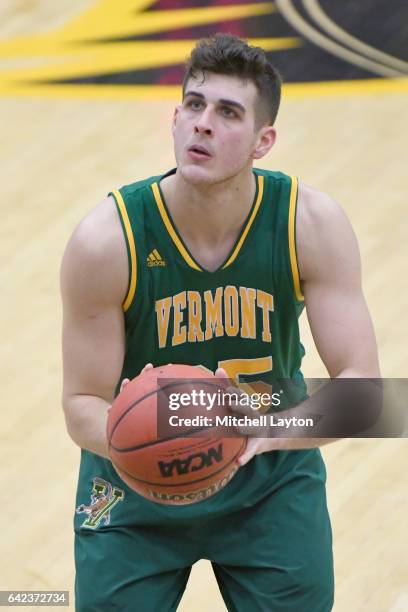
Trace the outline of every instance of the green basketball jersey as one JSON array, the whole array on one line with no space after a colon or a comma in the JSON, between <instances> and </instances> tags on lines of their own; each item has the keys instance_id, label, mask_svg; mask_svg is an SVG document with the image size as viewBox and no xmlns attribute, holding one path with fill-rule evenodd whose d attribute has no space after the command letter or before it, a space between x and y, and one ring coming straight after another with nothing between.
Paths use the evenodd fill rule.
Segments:
<instances>
[{"instance_id":1,"label":"green basketball jersey","mask_svg":"<svg viewBox=\"0 0 408 612\"><path fill-rule=\"evenodd\" d=\"M176 363L201 364L213 371L219 366L225 367L231 378L262 375L264 380L273 377L292 377L299 371L303 352L299 339L298 317L303 307L295 254L295 217L297 181L281 173L255 170L257 187L254 202L236 243L224 262L213 273L203 269L188 250L172 221L160 188L160 176L127 186L114 193L126 237L130 269L128 294L124 303L126 334L126 356L122 377L134 377L147 362L157 365Z\"/></svg>"},{"instance_id":2,"label":"green basketball jersey","mask_svg":"<svg viewBox=\"0 0 408 612\"><path fill-rule=\"evenodd\" d=\"M255 169L256 193L251 209L234 246L224 262L213 272L206 271L194 258L184 243L173 222L160 188L160 179L175 172L175 168L165 175L154 177L125 186L113 193L125 235L129 264L129 288L123 304L126 336L125 360L117 391L123 378L134 378L149 361L155 366L176 363L204 366L213 371L222 366L235 382L273 385L274 379L302 379L300 368L304 352L299 335L298 318L303 308L303 301L296 258L295 223L297 195L297 179L278 172ZM310 470L323 476L324 469L319 449L302 451L275 451L258 455L239 471L225 488L215 495L198 503L182 507L164 506L143 498L124 486L109 461L82 450L80 489L85 496L85 488L96 477L100 477L125 490L125 500L114 509L123 522L147 522L220 514L253 504L266 495L276 479L296 469Z\"/></svg>"}]
</instances>

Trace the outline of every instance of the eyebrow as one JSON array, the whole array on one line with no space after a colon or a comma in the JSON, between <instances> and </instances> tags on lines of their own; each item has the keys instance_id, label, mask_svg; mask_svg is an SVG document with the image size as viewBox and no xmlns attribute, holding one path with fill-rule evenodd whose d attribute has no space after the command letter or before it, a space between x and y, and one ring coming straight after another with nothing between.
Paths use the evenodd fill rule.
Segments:
<instances>
[{"instance_id":1,"label":"eyebrow","mask_svg":"<svg viewBox=\"0 0 408 612\"><path fill-rule=\"evenodd\" d=\"M244 113L246 112L246 111L245 107L241 104L233 100L223 98L218 100L218 103L238 108L239 109ZM205 96L201 93L192 90L185 92L184 98L188 97L189 96L195 96L201 99L205 100Z\"/></svg>"}]
</instances>

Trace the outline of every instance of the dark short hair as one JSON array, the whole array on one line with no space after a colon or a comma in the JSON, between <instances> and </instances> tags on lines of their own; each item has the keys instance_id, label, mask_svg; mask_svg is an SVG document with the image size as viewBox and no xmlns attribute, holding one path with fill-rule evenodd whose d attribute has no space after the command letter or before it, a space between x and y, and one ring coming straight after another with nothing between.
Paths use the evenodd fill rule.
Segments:
<instances>
[{"instance_id":1,"label":"dark short hair","mask_svg":"<svg viewBox=\"0 0 408 612\"><path fill-rule=\"evenodd\" d=\"M185 91L188 80L196 77L198 73L203 73L204 81L206 72L229 75L252 81L258 90L258 103L255 110L257 128L267 124L273 125L279 109L281 94L281 77L278 71L268 60L263 49L249 45L239 37L229 34L218 33L211 38L202 39L198 41L187 62L183 82L183 96Z\"/></svg>"}]
</instances>

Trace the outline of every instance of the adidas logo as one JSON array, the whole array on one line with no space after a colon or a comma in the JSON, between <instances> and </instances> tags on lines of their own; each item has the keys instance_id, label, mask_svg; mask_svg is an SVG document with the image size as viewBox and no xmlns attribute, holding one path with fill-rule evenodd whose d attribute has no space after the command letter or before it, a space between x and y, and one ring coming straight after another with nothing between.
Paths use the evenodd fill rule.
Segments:
<instances>
[{"instance_id":1,"label":"adidas logo","mask_svg":"<svg viewBox=\"0 0 408 612\"><path fill-rule=\"evenodd\" d=\"M148 267L159 266L163 266L161 267L167 266L165 262L162 258L157 250L158 249L154 249L149 255L147 258L147 265Z\"/></svg>"}]
</instances>

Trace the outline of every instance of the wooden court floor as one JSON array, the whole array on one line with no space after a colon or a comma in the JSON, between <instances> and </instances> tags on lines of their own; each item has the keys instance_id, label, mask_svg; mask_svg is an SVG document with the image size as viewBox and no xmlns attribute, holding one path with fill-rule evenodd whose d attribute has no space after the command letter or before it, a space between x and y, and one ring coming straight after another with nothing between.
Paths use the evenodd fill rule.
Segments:
<instances>
[{"instance_id":1,"label":"wooden court floor","mask_svg":"<svg viewBox=\"0 0 408 612\"><path fill-rule=\"evenodd\" d=\"M0 98L0 177L2 188L2 222L0 228L0 262L2 317L1 368L3 399L0 452L1 520L0 589L63 589L73 591L73 544L72 521L79 452L67 436L60 403L61 385L59 266L65 243L78 221L114 187L172 168L173 160L169 126L175 100L93 100L6 96ZM376 330L383 377L397 378L407 376L407 291L406 140L403 136L408 93L386 92L371 93L349 89L340 95L285 95L278 124L278 143L260 166L290 172L333 195L345 208L359 239L363 265L364 289ZM333 527L336 580L336 611L402 612L408 609L407 438L343 441L323 447L328 473L328 498ZM180 608L181 612L220 612L225 609L209 564L202 561L195 566ZM305 376L326 376L303 318L302 333L307 352L304 364Z\"/></svg>"}]
</instances>

